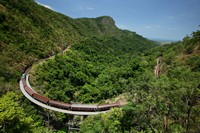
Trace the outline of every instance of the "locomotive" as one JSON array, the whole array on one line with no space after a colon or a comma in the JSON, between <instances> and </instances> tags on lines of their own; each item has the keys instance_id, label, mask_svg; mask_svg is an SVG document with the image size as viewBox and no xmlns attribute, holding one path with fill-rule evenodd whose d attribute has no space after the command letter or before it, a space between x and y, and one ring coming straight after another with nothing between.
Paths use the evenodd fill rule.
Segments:
<instances>
[{"instance_id":1,"label":"locomotive","mask_svg":"<svg viewBox=\"0 0 200 133\"><path fill-rule=\"evenodd\" d=\"M30 88L26 83L26 75L27 71L22 75L21 79L23 86L25 90L30 96L39 101L47 105L54 107L68 110L77 111L95 112L98 111L105 111L115 107L120 107L120 104L116 102L117 103L105 104L96 105L82 104L74 104L66 103L58 101L53 100L43 96L37 93Z\"/></svg>"}]
</instances>

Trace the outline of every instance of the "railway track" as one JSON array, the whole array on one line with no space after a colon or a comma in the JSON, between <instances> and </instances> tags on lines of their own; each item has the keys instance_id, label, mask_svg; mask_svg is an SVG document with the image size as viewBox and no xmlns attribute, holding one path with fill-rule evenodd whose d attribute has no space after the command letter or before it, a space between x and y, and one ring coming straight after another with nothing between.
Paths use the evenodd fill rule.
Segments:
<instances>
[{"instance_id":1,"label":"railway track","mask_svg":"<svg viewBox=\"0 0 200 133\"><path fill-rule=\"evenodd\" d=\"M22 76L21 79L19 83L20 89L24 96L32 102L37 105L50 110L59 112L64 113L76 115L94 115L107 112L109 110L112 108L116 107L120 107L120 105L118 102L109 104L94 105L86 104L71 104L53 100L43 96L35 92L32 88L29 82L29 76L28 74L31 68L32 67L28 68ZM68 48L64 51L65 53L68 49L69 51L70 46L68 46ZM47 59L51 59L54 57L50 57ZM43 60L42 61L43 63Z\"/></svg>"}]
</instances>

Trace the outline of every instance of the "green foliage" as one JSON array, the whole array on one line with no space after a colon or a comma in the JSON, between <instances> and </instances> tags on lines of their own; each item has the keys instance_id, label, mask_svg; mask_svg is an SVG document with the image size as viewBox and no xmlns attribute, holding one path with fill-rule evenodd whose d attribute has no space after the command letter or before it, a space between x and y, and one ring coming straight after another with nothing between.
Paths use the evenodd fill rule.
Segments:
<instances>
[{"instance_id":1,"label":"green foliage","mask_svg":"<svg viewBox=\"0 0 200 133\"><path fill-rule=\"evenodd\" d=\"M95 102L115 96L122 93L122 87L126 90L126 82L128 82L129 77L138 76L143 70L145 63L145 61L139 64L139 60L136 59L130 62L129 61L131 55L136 53L139 48L136 47L134 40L130 42L122 39L118 39L115 37L93 37L80 42L75 44L71 47L71 51L68 52L64 55L56 56L54 60L49 60L41 66L42 65L38 65L34 74L36 82L32 80L33 86L38 86L38 88L45 92L48 97L62 101L76 101L88 103L89 102ZM124 46L123 42L127 42L127 47ZM148 46L145 42L143 45ZM145 49L144 47L140 49Z\"/></svg>"},{"instance_id":2,"label":"green foliage","mask_svg":"<svg viewBox=\"0 0 200 133\"><path fill-rule=\"evenodd\" d=\"M147 71L145 71L132 80L130 84L130 104L123 108L124 116L122 123L126 123L123 126L125 131L140 132L158 132L162 131L171 132L198 132L199 128L199 116L199 112L195 110L200 107L198 106L199 101L198 97L199 93L199 78L200 76L198 67L199 61L198 59L199 55L198 51L196 49L198 45L198 41L195 42L194 35L190 38L184 38L183 42L179 42L168 45L157 47L145 53L143 59L149 60L149 66L154 60L160 55L162 55L162 64L161 66L162 72L161 76L157 79L151 74ZM192 46L192 53L185 53L186 48L187 50L188 45ZM149 68L145 68L145 70L150 70ZM154 67L148 66L152 69Z\"/></svg>"},{"instance_id":3,"label":"green foliage","mask_svg":"<svg viewBox=\"0 0 200 133\"><path fill-rule=\"evenodd\" d=\"M126 39L132 38L132 41L140 41L146 44L151 44L147 46L151 46L154 44L151 42L146 40L140 36L139 38L135 37L137 34L125 31L126 33L122 31L115 26L112 18L106 16L93 19L74 19L52 11L39 5L31 0L22 0L18 1L14 0L0 0L0 39L1 37L0 45L1 57L0 65L0 73L1 77L5 78L5 82L15 81L11 83L16 85L16 80L23 71L34 62L39 59L44 58L57 53L61 50L74 43L79 42L87 37L94 36L100 36L111 35L117 38L122 36ZM138 47L134 45L134 48L126 48L130 50ZM128 47L131 41L127 41L127 45ZM126 34L132 34L128 38ZM109 41L113 41L111 37ZM93 42L96 40L94 37ZM112 25L112 31L110 28ZM115 45L117 40L115 39Z\"/></svg>"},{"instance_id":4,"label":"green foliage","mask_svg":"<svg viewBox=\"0 0 200 133\"><path fill-rule=\"evenodd\" d=\"M33 129L33 133L56 133L56 132L51 129L50 129L43 127L38 127ZM59 132L57 133L62 133L63 132Z\"/></svg>"},{"instance_id":5,"label":"green foliage","mask_svg":"<svg viewBox=\"0 0 200 133\"><path fill-rule=\"evenodd\" d=\"M47 74L50 69L50 77L47 79L57 81L62 82L62 79L64 79L71 87L72 96L70 93L70 100L81 102L98 102L105 99L116 96L124 92L129 92L129 104L123 108L123 116L117 129L120 131L139 132L159 132L164 131L168 132L191 131L198 131L199 119L199 106L195 105L198 103L199 88L197 87L199 83L199 58L198 53L194 53L198 42L193 43L193 37L182 40L184 42L179 42L154 48L137 56L133 56L136 51L129 50L131 47L124 48L122 41L124 39L117 39L113 37L93 37L75 44L70 51L66 55L58 56L53 60L49 60L45 65L37 67L37 80L43 84L42 81L46 80L47 86L50 82L48 80L44 79L41 73ZM104 123L109 123L105 117L103 122L100 116L89 117L81 127L82 132L90 131L93 132L108 132L108 127L106 127ZM161 76L157 78L153 75L153 70L156 63L156 58L162 54ZM185 53L185 51L189 45L192 45L192 53ZM60 78L58 73L64 73L63 78ZM60 82L55 85L60 87ZM51 97L59 100L59 97ZM185 45L185 40L189 44ZM46 89L51 87L50 84ZM51 71L52 66L54 70ZM61 69L65 71L60 72ZM90 126L90 124L95 126Z\"/></svg>"},{"instance_id":6,"label":"green foliage","mask_svg":"<svg viewBox=\"0 0 200 133\"><path fill-rule=\"evenodd\" d=\"M108 112L103 114L92 116L88 116L81 125L80 130L80 132L87 133L85 132L93 133L97 133L95 132L102 133L107 133L105 132L114 133L120 133L122 131L121 128L121 120L123 116L122 110L118 108L113 108L115 109L112 109Z\"/></svg>"},{"instance_id":7,"label":"green foliage","mask_svg":"<svg viewBox=\"0 0 200 133\"><path fill-rule=\"evenodd\" d=\"M8 132L12 133L17 132L27 132L31 129L33 125L32 124L33 121L31 117L27 117L24 111L16 101L17 100L17 96L16 94L12 92L8 92L8 93L4 95L4 96L0 98L0 128L1 132Z\"/></svg>"},{"instance_id":8,"label":"green foliage","mask_svg":"<svg viewBox=\"0 0 200 133\"><path fill-rule=\"evenodd\" d=\"M93 103L102 102L107 99L115 97L123 93L129 93L128 101L130 103L121 109L114 109L107 113L100 115L87 117L81 126L81 132L168 132L199 132L200 122L199 101L200 57L200 38L199 40L200 31L193 32L191 36L186 36L183 41L156 47L154 43L133 32L118 29L115 25L114 21L111 17L105 16L90 19L90 18L73 19L45 8L39 5L32 0L0 0L0 7L0 72L0 132L55 132L42 126L42 116L37 114L37 109L28 101L22 98L18 101L18 95L8 91L14 90L16 91L18 87L18 80L22 72L29 66L40 59L54 55L71 45L71 49L64 54L58 55L42 64L37 66L31 78L31 82L38 92L43 93L50 98L66 102L72 101L76 102ZM158 79L154 76L153 72L156 62L157 56L162 56L161 74ZM66 122L66 116L58 113L59 121Z\"/></svg>"}]
</instances>

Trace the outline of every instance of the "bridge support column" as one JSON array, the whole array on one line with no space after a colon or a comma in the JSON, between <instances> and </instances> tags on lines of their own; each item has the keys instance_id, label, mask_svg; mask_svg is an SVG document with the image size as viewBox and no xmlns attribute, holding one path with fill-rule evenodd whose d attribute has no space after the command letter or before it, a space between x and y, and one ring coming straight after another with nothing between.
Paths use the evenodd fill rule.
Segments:
<instances>
[{"instance_id":1,"label":"bridge support column","mask_svg":"<svg viewBox=\"0 0 200 133\"><path fill-rule=\"evenodd\" d=\"M79 125L80 121L81 123L81 117L83 116L80 116L80 120L79 121L77 120L75 115L72 116L72 118L70 114L69 116L68 127L68 131L69 133L75 131L79 131L80 130Z\"/></svg>"}]
</instances>

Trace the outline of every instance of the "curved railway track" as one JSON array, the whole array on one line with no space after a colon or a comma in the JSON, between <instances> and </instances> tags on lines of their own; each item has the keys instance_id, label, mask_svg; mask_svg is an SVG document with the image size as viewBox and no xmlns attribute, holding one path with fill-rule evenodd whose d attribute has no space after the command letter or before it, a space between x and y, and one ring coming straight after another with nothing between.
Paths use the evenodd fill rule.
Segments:
<instances>
[{"instance_id":1,"label":"curved railway track","mask_svg":"<svg viewBox=\"0 0 200 133\"><path fill-rule=\"evenodd\" d=\"M116 107L120 107L120 105L117 101L117 103L105 104L98 105L82 104L71 104L53 100L43 96L35 92L32 88L29 82L29 76L28 74L31 68L32 67L28 68L24 74L23 74L19 83L20 89L24 96L32 102L37 105L47 109L63 113L71 114L76 115L94 115L107 112L109 110L112 108ZM68 46L67 51L69 48Z\"/></svg>"},{"instance_id":2,"label":"curved railway track","mask_svg":"<svg viewBox=\"0 0 200 133\"><path fill-rule=\"evenodd\" d=\"M25 97L35 104L42 107L50 110L59 112L64 113L76 115L94 115L107 112L108 111L94 112L90 112L76 111L68 110L56 107L53 107L39 101L34 98L27 93L22 83L22 81L19 82L21 91Z\"/></svg>"}]
</instances>

